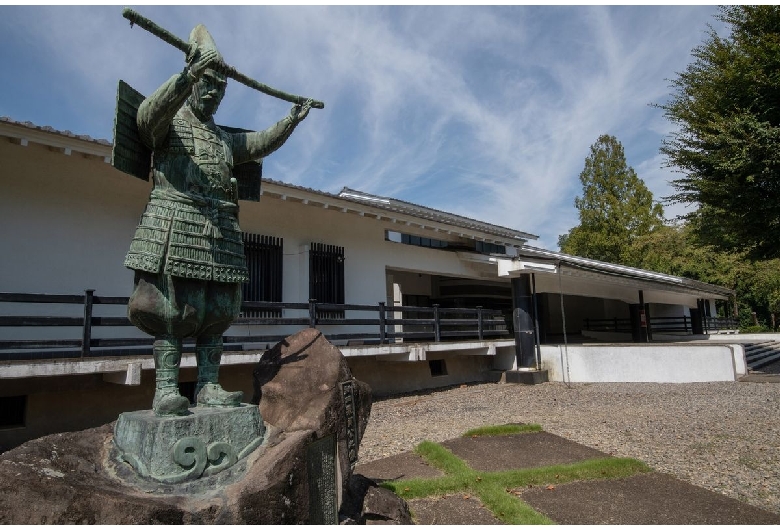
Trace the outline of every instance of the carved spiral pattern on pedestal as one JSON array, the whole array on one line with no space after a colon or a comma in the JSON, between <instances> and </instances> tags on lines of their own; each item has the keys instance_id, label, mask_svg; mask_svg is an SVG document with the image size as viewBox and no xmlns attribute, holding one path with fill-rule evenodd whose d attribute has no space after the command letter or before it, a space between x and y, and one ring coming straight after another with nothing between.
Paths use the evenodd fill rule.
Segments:
<instances>
[{"instance_id":1,"label":"carved spiral pattern on pedestal","mask_svg":"<svg viewBox=\"0 0 780 530\"><path fill-rule=\"evenodd\" d=\"M207 450L205 443L196 437L186 437L179 440L174 444L172 449L174 462L184 468L184 472L175 476L175 480L185 480L197 478L202 475L208 463Z\"/></svg>"},{"instance_id":2,"label":"carved spiral pattern on pedestal","mask_svg":"<svg viewBox=\"0 0 780 530\"><path fill-rule=\"evenodd\" d=\"M207 446L204 442L196 437L186 437L177 441L173 447L173 461L184 469L183 472L167 479L177 481L195 479L204 474L209 475L217 473L234 465L238 459L236 451L228 442L215 442Z\"/></svg>"},{"instance_id":3,"label":"carved spiral pattern on pedestal","mask_svg":"<svg viewBox=\"0 0 780 530\"><path fill-rule=\"evenodd\" d=\"M238 459L235 449L229 444L224 442L216 442L209 445L208 450L208 454L209 466L206 470L206 474L211 474L216 473L234 465Z\"/></svg>"}]
</instances>

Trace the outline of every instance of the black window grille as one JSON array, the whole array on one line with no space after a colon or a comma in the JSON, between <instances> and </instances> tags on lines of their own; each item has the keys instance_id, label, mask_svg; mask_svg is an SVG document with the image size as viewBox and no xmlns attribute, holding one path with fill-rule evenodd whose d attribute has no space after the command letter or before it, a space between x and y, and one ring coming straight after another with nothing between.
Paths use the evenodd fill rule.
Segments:
<instances>
[{"instance_id":1,"label":"black window grille","mask_svg":"<svg viewBox=\"0 0 780 530\"><path fill-rule=\"evenodd\" d=\"M311 243L309 255L309 298L315 300L319 303L338 304L344 304L345 297L344 262L344 247L315 243ZM322 318L344 318L344 311L320 313Z\"/></svg>"},{"instance_id":2,"label":"black window grille","mask_svg":"<svg viewBox=\"0 0 780 530\"><path fill-rule=\"evenodd\" d=\"M430 372L432 377L436 377L448 375L445 360L429 360L429 364Z\"/></svg>"},{"instance_id":3,"label":"black window grille","mask_svg":"<svg viewBox=\"0 0 780 530\"><path fill-rule=\"evenodd\" d=\"M27 396L24 395L20 396L12 396L0 397L0 428L5 428L24 427L25 423Z\"/></svg>"},{"instance_id":4,"label":"black window grille","mask_svg":"<svg viewBox=\"0 0 780 530\"><path fill-rule=\"evenodd\" d=\"M246 260L250 278L249 282L243 284L243 300L257 302L282 302L283 268L283 239L269 236L244 233L243 236ZM243 316L253 318L267 318L282 317L281 309L274 310L252 311L242 312Z\"/></svg>"}]
</instances>

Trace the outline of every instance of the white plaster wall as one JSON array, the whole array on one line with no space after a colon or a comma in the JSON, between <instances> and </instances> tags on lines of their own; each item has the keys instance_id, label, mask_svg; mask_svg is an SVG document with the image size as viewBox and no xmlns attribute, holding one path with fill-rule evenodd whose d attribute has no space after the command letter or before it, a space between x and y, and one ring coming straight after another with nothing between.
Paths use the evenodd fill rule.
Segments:
<instances>
[{"instance_id":1,"label":"white plaster wall","mask_svg":"<svg viewBox=\"0 0 780 530\"><path fill-rule=\"evenodd\" d=\"M395 283L399 284L403 294L412 295L420 295L433 296L431 275L418 273L399 271L392 270L391 273Z\"/></svg>"},{"instance_id":2,"label":"white plaster wall","mask_svg":"<svg viewBox=\"0 0 780 530\"><path fill-rule=\"evenodd\" d=\"M726 344L720 345L651 345L597 345L541 346L542 368L549 370L550 380L581 383L596 382L661 382L676 383L726 381L734 381L746 372L743 348Z\"/></svg>"},{"instance_id":3,"label":"white plaster wall","mask_svg":"<svg viewBox=\"0 0 780 530\"><path fill-rule=\"evenodd\" d=\"M66 155L32 143L25 147L0 141L0 186L3 191L0 195L0 243L5 251L0 254L0 290L7 291L60 294L80 294L86 289L96 289L99 294L110 296L128 296L134 274L121 265L151 188L150 184L115 170L103 161L87 159L78 154Z\"/></svg>"}]
</instances>

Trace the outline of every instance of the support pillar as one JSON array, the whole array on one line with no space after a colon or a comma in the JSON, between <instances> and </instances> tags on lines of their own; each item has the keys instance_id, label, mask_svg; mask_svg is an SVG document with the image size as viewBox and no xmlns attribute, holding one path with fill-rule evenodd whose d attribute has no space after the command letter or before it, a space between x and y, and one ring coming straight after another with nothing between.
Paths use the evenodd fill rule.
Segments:
<instances>
[{"instance_id":1,"label":"support pillar","mask_svg":"<svg viewBox=\"0 0 780 530\"><path fill-rule=\"evenodd\" d=\"M518 369L537 369L534 348L535 344L533 300L530 275L524 274L511 279L513 310L513 323L515 342L515 349Z\"/></svg>"},{"instance_id":2,"label":"support pillar","mask_svg":"<svg viewBox=\"0 0 780 530\"><path fill-rule=\"evenodd\" d=\"M692 326L692 334L697 335L701 335L705 333L704 318L704 305L703 300L697 298L697 309L690 308L689 310L691 318Z\"/></svg>"},{"instance_id":3,"label":"support pillar","mask_svg":"<svg viewBox=\"0 0 780 530\"><path fill-rule=\"evenodd\" d=\"M633 342L650 342L652 335L650 324L649 304L644 303L643 291L639 290L639 304L629 304L632 333Z\"/></svg>"}]
</instances>

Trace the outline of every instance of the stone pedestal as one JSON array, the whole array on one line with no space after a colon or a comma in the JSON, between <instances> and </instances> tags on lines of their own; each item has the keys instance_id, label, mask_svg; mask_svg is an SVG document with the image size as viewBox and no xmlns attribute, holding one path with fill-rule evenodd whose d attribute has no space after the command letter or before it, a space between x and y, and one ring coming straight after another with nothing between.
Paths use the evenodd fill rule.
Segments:
<instances>
[{"instance_id":1,"label":"stone pedestal","mask_svg":"<svg viewBox=\"0 0 780 530\"><path fill-rule=\"evenodd\" d=\"M411 523L406 504L399 498L352 473L371 409L371 387L354 379L341 352L314 329L307 329L285 339L265 353L253 372L256 404L227 409L195 407L188 416L160 418L147 411L124 413L115 424L78 432L57 434L28 442L0 455L0 525L19 524L177 524L273 524L278 525L381 521ZM384 517L375 510L376 498L382 499ZM184 478L201 472L200 478ZM220 471L235 459L237 463Z\"/></svg>"},{"instance_id":2,"label":"stone pedestal","mask_svg":"<svg viewBox=\"0 0 780 530\"><path fill-rule=\"evenodd\" d=\"M240 407L224 408L194 407L187 416L158 417L150 410L128 412L120 415L114 430L114 441L120 457L131 465L139 476L169 484L181 483L217 473L232 466L262 444L265 429L258 407L242 403Z\"/></svg>"}]
</instances>

